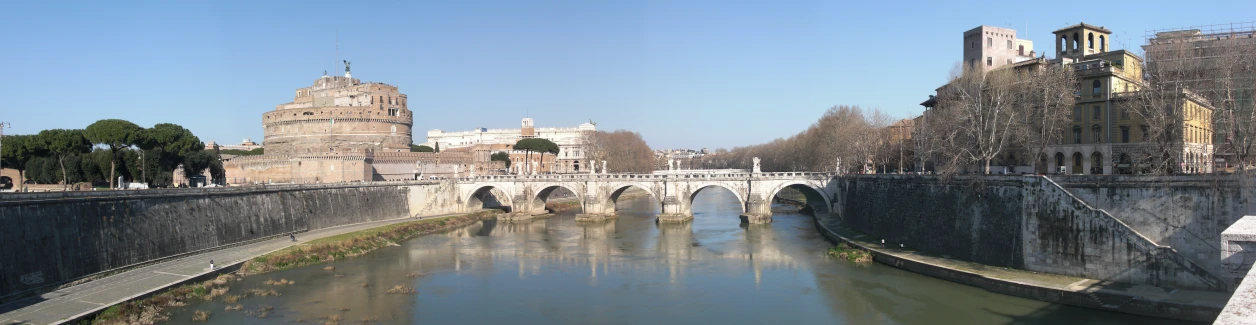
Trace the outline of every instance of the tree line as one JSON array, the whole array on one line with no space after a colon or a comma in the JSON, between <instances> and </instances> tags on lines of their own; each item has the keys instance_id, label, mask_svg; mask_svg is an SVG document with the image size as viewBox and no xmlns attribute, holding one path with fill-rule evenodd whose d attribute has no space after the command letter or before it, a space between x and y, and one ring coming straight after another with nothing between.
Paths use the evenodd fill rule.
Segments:
<instances>
[{"instance_id":1,"label":"tree line","mask_svg":"<svg viewBox=\"0 0 1256 325\"><path fill-rule=\"evenodd\" d=\"M887 166L892 162L888 144L890 134L886 129L893 119L880 110L863 108L856 106L839 105L830 108L815 122L802 132L787 138L779 138L766 143L729 149L721 148L700 158L692 164L696 167L711 169L735 168L750 169L753 164L752 160L755 156L761 159L760 166L763 171L834 171L839 169L848 172ZM885 159L875 161L872 157Z\"/></svg>"},{"instance_id":2,"label":"tree line","mask_svg":"<svg viewBox=\"0 0 1256 325\"><path fill-rule=\"evenodd\" d=\"M763 171L814 171L871 172L918 171L948 175L966 172L991 173L991 166L1029 166L1040 172L1051 158L1047 146L1063 144L1073 120L1086 112L1077 106L1082 87L1073 66L1037 57L1034 62L987 71L979 67L960 66L953 70L947 84L937 90L931 108L915 119L894 121L879 111L850 106L833 106L807 129L795 135L762 144L714 151L694 164L708 168L751 168L751 157L760 157ZM1163 47L1149 54L1146 62L1126 62L1119 67L1144 79L1124 89L1112 89L1113 107L1104 114L1130 115L1142 124L1143 141L1129 145L1131 161L1117 162L1118 157L1105 157L1105 164L1124 164L1141 167L1132 173L1172 173L1181 162L1185 121L1195 117L1183 107L1187 96L1196 96L1212 106L1216 133L1212 140L1217 152L1228 157L1244 171L1256 152L1256 41L1221 42L1202 50L1188 42ZM1120 142L1097 131L1085 141ZM1089 132L1072 136L1085 137Z\"/></svg>"},{"instance_id":3,"label":"tree line","mask_svg":"<svg viewBox=\"0 0 1256 325\"><path fill-rule=\"evenodd\" d=\"M157 124L150 128L144 128L125 120L107 119L98 121L82 129L58 129L44 130L36 134L6 136L0 139L0 156L4 167L18 170L19 178L47 184L63 183L67 188L71 184L83 182L116 188L117 177L144 182L156 187L173 186L173 174L180 164L184 166L184 176L189 178L207 169L215 179L221 179L224 175L219 153L214 150L204 150L205 144L188 130L179 125L168 123Z\"/></svg>"},{"instance_id":4,"label":"tree line","mask_svg":"<svg viewBox=\"0 0 1256 325\"><path fill-rule=\"evenodd\" d=\"M979 68L955 69L947 85L939 88L935 106L945 108L928 110L922 116L911 119L896 119L879 110L842 105L832 107L807 129L793 136L757 145L718 150L701 158L699 163L706 168L751 168L753 157L760 157L762 171L837 171L846 173L901 172L931 172L951 174L969 169L986 170L1012 147L1044 149L1046 145L1057 143L1074 102L1075 77L1062 66L1041 65L1034 69L1024 70L1003 69L986 72Z\"/></svg>"},{"instance_id":5,"label":"tree line","mask_svg":"<svg viewBox=\"0 0 1256 325\"><path fill-rule=\"evenodd\" d=\"M613 173L651 173L656 169L657 163L653 152L643 139L639 133L625 130L617 130L611 132L601 131L586 132L583 136L582 146L583 156L582 166L591 161L595 166L584 166L589 169L600 169L601 161L607 161L606 172Z\"/></svg>"}]
</instances>

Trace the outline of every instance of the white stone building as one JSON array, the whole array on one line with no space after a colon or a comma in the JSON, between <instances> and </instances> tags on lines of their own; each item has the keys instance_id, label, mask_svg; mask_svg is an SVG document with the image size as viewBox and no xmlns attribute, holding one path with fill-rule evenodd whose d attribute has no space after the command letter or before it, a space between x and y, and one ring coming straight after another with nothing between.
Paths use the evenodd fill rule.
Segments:
<instances>
[{"instance_id":1,"label":"white stone building","mask_svg":"<svg viewBox=\"0 0 1256 325\"><path fill-rule=\"evenodd\" d=\"M519 129L494 129L482 128L468 131L448 132L438 129L427 131L427 140L421 144L434 148L438 147L442 150L474 147L478 145L512 145L525 138L545 138L559 145L560 152L557 156L557 165L552 171L560 173L577 172L579 162L584 158L583 149L584 134L596 131L596 126L591 123L583 123L576 127L570 128L536 128L532 118L523 118Z\"/></svg>"}]
</instances>

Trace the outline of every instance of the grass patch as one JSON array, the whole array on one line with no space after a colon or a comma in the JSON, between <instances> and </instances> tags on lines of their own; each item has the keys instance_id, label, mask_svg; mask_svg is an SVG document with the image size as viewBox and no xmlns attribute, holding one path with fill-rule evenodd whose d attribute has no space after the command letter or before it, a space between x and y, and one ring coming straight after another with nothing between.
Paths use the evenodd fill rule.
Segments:
<instances>
[{"instance_id":1,"label":"grass patch","mask_svg":"<svg viewBox=\"0 0 1256 325\"><path fill-rule=\"evenodd\" d=\"M827 255L843 259L853 263L864 264L873 262L872 256L868 251L852 247L845 243L841 243L836 246L829 248Z\"/></svg>"},{"instance_id":2,"label":"grass patch","mask_svg":"<svg viewBox=\"0 0 1256 325\"><path fill-rule=\"evenodd\" d=\"M464 215L415 221L395 224L317 239L303 244L287 248L246 261L238 272L243 275L257 274L339 260L354 256L361 255L376 249L388 246L396 246L400 242L410 238L464 226L483 219L496 213L495 211L485 211ZM327 270L334 270L334 266L329 266Z\"/></svg>"},{"instance_id":3,"label":"grass patch","mask_svg":"<svg viewBox=\"0 0 1256 325\"><path fill-rule=\"evenodd\" d=\"M465 215L401 223L322 238L274 252L245 262L237 274L242 275L255 274L338 260L362 254L385 246L395 246L399 242L413 237L461 227L494 215L497 211L485 211ZM220 297L229 304L234 304L243 298L251 296L280 296L279 292L272 289L252 289L236 295L227 294L229 289L225 284L238 279L237 275L224 274L213 280L171 288L159 294L143 299L129 301L109 307L92 319L89 323L110 325L121 324L155 324L168 320L166 308L184 306L192 299L210 301ZM257 309L245 311L254 317L265 318L274 307L262 306ZM273 286L292 285L293 281L282 279L267 284ZM225 308L229 310L240 310L243 306L237 305ZM206 310L204 316L207 320L210 314Z\"/></svg>"},{"instance_id":4,"label":"grass patch","mask_svg":"<svg viewBox=\"0 0 1256 325\"><path fill-rule=\"evenodd\" d=\"M108 325L121 324L155 324L168 320L168 313L163 312L166 308L185 306L189 301L196 300L210 301L219 296L225 296L229 289L226 285L237 278L232 275L224 274L213 280L179 286L144 299L130 301L111 306L91 320L89 324L104 324ZM209 318L209 312L197 310L204 313L202 321ZM195 314L194 320L201 315Z\"/></svg>"},{"instance_id":5,"label":"grass patch","mask_svg":"<svg viewBox=\"0 0 1256 325\"><path fill-rule=\"evenodd\" d=\"M207 321L210 315L210 312L201 310L195 310L193 316L192 321Z\"/></svg>"},{"instance_id":6,"label":"grass patch","mask_svg":"<svg viewBox=\"0 0 1256 325\"><path fill-rule=\"evenodd\" d=\"M418 291L414 288L403 284L399 284L387 290L387 294L414 294Z\"/></svg>"}]
</instances>

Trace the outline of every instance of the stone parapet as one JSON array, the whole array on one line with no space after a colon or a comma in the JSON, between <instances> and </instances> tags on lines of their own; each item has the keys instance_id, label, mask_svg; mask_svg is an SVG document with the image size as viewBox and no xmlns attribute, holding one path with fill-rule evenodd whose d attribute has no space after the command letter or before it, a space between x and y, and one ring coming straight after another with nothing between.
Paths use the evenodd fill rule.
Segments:
<instances>
[{"instance_id":1,"label":"stone parapet","mask_svg":"<svg viewBox=\"0 0 1256 325\"><path fill-rule=\"evenodd\" d=\"M1231 280L1233 284L1237 284L1247 277L1256 259L1256 216L1245 216L1227 228L1221 234L1221 263L1223 276Z\"/></svg>"}]
</instances>

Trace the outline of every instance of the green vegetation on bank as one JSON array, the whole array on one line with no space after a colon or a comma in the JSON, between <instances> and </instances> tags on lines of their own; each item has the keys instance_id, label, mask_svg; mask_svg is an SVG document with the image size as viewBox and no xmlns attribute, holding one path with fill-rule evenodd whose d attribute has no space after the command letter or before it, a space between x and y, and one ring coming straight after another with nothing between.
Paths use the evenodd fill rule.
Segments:
<instances>
[{"instance_id":1,"label":"green vegetation on bank","mask_svg":"<svg viewBox=\"0 0 1256 325\"><path fill-rule=\"evenodd\" d=\"M562 200L558 200L550 202L547 202L545 208L555 213L559 213L582 209L581 202L577 199L571 198L573 199Z\"/></svg>"},{"instance_id":2,"label":"green vegetation on bank","mask_svg":"<svg viewBox=\"0 0 1256 325\"><path fill-rule=\"evenodd\" d=\"M840 258L852 262L860 264L869 263L873 261L871 254L867 251L862 249L851 247L845 243L841 243L836 246L829 248L827 255Z\"/></svg>"},{"instance_id":3,"label":"green vegetation on bank","mask_svg":"<svg viewBox=\"0 0 1256 325\"><path fill-rule=\"evenodd\" d=\"M448 217L422 220L395 224L322 238L257 257L244 263L239 272L242 275L251 275L338 260L348 257L360 255L379 248L397 244L402 241L414 237L465 226L497 213L496 211L484 211L475 213Z\"/></svg>"},{"instance_id":4,"label":"green vegetation on bank","mask_svg":"<svg viewBox=\"0 0 1256 325\"><path fill-rule=\"evenodd\" d=\"M490 155L490 161L501 161L505 163L505 168L510 168L511 162L508 152L497 152Z\"/></svg>"},{"instance_id":5,"label":"green vegetation on bank","mask_svg":"<svg viewBox=\"0 0 1256 325\"><path fill-rule=\"evenodd\" d=\"M264 155L264 148L255 148L255 149L244 151L246 150L232 149L221 149L219 154L226 155L245 156Z\"/></svg>"},{"instance_id":6,"label":"green vegetation on bank","mask_svg":"<svg viewBox=\"0 0 1256 325\"><path fill-rule=\"evenodd\" d=\"M19 178L42 184L63 184L90 183L97 186L113 188L119 176L128 181L147 183L154 187L174 186L173 177L178 166L184 165L184 176L189 178L207 169L216 180L224 175L218 151L204 150L205 146L191 131L176 124L160 123L150 128L144 128L125 120L107 119L98 121L82 129L61 129L43 130L37 134L4 136L1 140L0 155L4 167L18 170ZM14 180L14 184L0 184L0 188L9 186L22 187L21 182Z\"/></svg>"},{"instance_id":7,"label":"green vegetation on bank","mask_svg":"<svg viewBox=\"0 0 1256 325\"><path fill-rule=\"evenodd\" d=\"M236 303L241 299L253 296L277 296L281 294L273 289L259 289L239 290L234 294L228 294L230 288L228 284L245 276L315 264L360 255L379 248L393 245L410 238L465 226L494 215L498 211L484 211L469 214L399 223L322 238L267 254L245 262L236 274L223 274L212 280L175 287L147 298L129 301L109 307L89 321L84 321L79 324L101 324L105 325L128 324L156 324L170 319L166 308L185 306L196 299L211 301L221 297L223 302L236 305L228 305L225 311L239 311L243 307ZM274 280L266 280L265 285L275 287L291 285L296 283L286 279ZM193 317L194 322L208 320L211 313L198 310ZM389 293L413 293L414 289L408 287L389 291ZM254 311L263 315L258 318L263 318L268 311ZM412 273L409 277L421 276L421 273Z\"/></svg>"},{"instance_id":8,"label":"green vegetation on bank","mask_svg":"<svg viewBox=\"0 0 1256 325\"><path fill-rule=\"evenodd\" d=\"M163 312L166 308L183 306L196 299L211 301L218 297L224 297L225 301L231 302L247 296L252 292L244 292L240 295L226 295L230 288L227 284L238 279L235 275L223 274L212 280L184 285L172 288L148 298L124 302L107 308L90 321L81 322L81 324L121 325L126 324L156 324L169 319L168 313ZM207 312L203 317L208 318Z\"/></svg>"}]
</instances>

